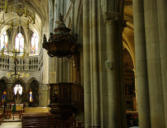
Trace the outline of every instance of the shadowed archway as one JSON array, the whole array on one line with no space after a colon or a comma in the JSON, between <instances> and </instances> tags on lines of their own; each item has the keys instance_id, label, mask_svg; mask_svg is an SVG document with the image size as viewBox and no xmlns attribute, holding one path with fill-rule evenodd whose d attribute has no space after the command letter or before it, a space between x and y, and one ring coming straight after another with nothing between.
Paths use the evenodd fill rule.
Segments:
<instances>
[{"instance_id":1,"label":"shadowed archway","mask_svg":"<svg viewBox=\"0 0 167 128\"><path fill-rule=\"evenodd\" d=\"M39 89L39 82L38 81L34 79L34 80L31 81L29 85L29 102L29 106L34 107L35 107L39 106L39 91L38 93ZM31 97L33 99L30 100Z\"/></svg>"},{"instance_id":2,"label":"shadowed archway","mask_svg":"<svg viewBox=\"0 0 167 128\"><path fill-rule=\"evenodd\" d=\"M1 80L0 78L0 101L2 104L3 94L5 91L7 94L7 81L6 80L2 78ZM5 98L6 102L8 99L6 96Z\"/></svg>"}]
</instances>

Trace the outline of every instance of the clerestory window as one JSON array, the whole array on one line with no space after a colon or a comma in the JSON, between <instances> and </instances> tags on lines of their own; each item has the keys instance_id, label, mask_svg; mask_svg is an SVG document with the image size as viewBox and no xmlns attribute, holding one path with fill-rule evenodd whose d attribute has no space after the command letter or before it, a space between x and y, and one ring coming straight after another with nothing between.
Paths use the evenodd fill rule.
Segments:
<instances>
[{"instance_id":1,"label":"clerestory window","mask_svg":"<svg viewBox=\"0 0 167 128\"><path fill-rule=\"evenodd\" d=\"M37 33L33 33L31 40L31 53L32 55L35 54L33 55L38 54L38 48L39 38Z\"/></svg>"},{"instance_id":2,"label":"clerestory window","mask_svg":"<svg viewBox=\"0 0 167 128\"><path fill-rule=\"evenodd\" d=\"M8 37L6 31L0 36L0 50L4 49L6 51L8 48Z\"/></svg>"},{"instance_id":3,"label":"clerestory window","mask_svg":"<svg viewBox=\"0 0 167 128\"><path fill-rule=\"evenodd\" d=\"M25 52L24 51L24 38L22 34L20 33L19 32L16 36L15 41L15 50L19 51L21 53Z\"/></svg>"},{"instance_id":4,"label":"clerestory window","mask_svg":"<svg viewBox=\"0 0 167 128\"><path fill-rule=\"evenodd\" d=\"M20 84L16 84L14 88L14 94L17 95L17 94L22 95L23 91L23 89L21 85Z\"/></svg>"}]
</instances>

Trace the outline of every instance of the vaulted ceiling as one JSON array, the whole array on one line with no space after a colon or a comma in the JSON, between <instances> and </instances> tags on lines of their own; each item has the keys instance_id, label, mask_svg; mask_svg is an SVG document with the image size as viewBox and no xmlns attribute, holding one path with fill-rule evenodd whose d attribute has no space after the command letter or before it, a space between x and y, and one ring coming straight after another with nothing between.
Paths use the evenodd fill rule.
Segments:
<instances>
[{"instance_id":1,"label":"vaulted ceiling","mask_svg":"<svg viewBox=\"0 0 167 128\"><path fill-rule=\"evenodd\" d=\"M123 32L123 41L124 49L125 47L130 54L133 61L134 67L135 65L135 53L134 38L134 34L133 19L133 8L132 3L133 5L133 0L124 0L124 18L125 24Z\"/></svg>"},{"instance_id":2,"label":"vaulted ceiling","mask_svg":"<svg viewBox=\"0 0 167 128\"><path fill-rule=\"evenodd\" d=\"M0 2L1 7L0 10L0 30L3 31L3 29L9 28L12 27L18 27L18 25L21 25L22 27L29 28L33 30L34 29L39 32L41 31L43 25L47 23L45 22L48 22L48 0L2 0L4 1Z\"/></svg>"}]
</instances>

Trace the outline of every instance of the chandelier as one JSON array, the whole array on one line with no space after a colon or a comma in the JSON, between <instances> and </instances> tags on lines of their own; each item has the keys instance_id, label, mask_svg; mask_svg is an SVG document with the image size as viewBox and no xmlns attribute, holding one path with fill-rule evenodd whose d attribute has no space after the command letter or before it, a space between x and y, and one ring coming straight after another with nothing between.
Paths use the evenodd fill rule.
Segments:
<instances>
[{"instance_id":1,"label":"chandelier","mask_svg":"<svg viewBox=\"0 0 167 128\"><path fill-rule=\"evenodd\" d=\"M4 47L0 52L1 54L2 59L4 57L6 56L4 55L8 55L13 58L14 66L13 72L8 72L7 75L8 76L10 81L13 83L14 83L18 80L22 78L29 77L29 73L23 72L18 72L17 69L17 65L19 62L17 56L18 58L18 55L22 53L21 57L20 55L19 57L23 59L24 59L24 57L28 55L25 51L23 52L22 52L15 50L9 51L5 51Z\"/></svg>"},{"instance_id":2,"label":"chandelier","mask_svg":"<svg viewBox=\"0 0 167 128\"><path fill-rule=\"evenodd\" d=\"M9 73L8 76L9 76L11 81L15 82L21 78L24 77L29 77L29 74L27 73L23 73L17 72L17 66L18 62L19 62L17 58L17 54L20 54L22 52L17 52L15 49L13 52L13 56L12 56L14 60L14 72ZM24 58L24 54L25 54L24 52L22 57Z\"/></svg>"},{"instance_id":3,"label":"chandelier","mask_svg":"<svg viewBox=\"0 0 167 128\"><path fill-rule=\"evenodd\" d=\"M44 48L48 51L48 55L51 57L55 57L53 56L60 57L65 57L73 55L77 50L76 38L71 34L70 33L71 30L65 26L63 19L63 17L60 13L59 19L60 20L56 22L58 26L59 27L55 28L54 33L50 33L50 37L48 41L47 40L45 35L44 34L43 41L43 48Z\"/></svg>"}]
</instances>

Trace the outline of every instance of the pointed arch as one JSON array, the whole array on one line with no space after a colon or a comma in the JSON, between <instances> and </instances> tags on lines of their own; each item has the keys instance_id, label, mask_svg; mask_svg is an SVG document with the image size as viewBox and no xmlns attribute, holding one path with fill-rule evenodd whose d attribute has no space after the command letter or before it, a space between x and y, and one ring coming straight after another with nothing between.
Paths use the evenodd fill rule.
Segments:
<instances>
[{"instance_id":1,"label":"pointed arch","mask_svg":"<svg viewBox=\"0 0 167 128\"><path fill-rule=\"evenodd\" d=\"M2 103L7 102L8 98L7 100L7 83L6 78L2 78L1 80L0 78L0 100Z\"/></svg>"},{"instance_id":2,"label":"pointed arch","mask_svg":"<svg viewBox=\"0 0 167 128\"><path fill-rule=\"evenodd\" d=\"M24 52L24 38L22 33L20 32L16 35L15 40L15 50L16 50L22 53Z\"/></svg>"},{"instance_id":3,"label":"pointed arch","mask_svg":"<svg viewBox=\"0 0 167 128\"><path fill-rule=\"evenodd\" d=\"M28 82L29 88L28 90L29 94L29 106L33 107L37 107L39 104L39 92L38 94L39 88L39 83L35 78L31 78Z\"/></svg>"},{"instance_id":4,"label":"pointed arch","mask_svg":"<svg viewBox=\"0 0 167 128\"><path fill-rule=\"evenodd\" d=\"M31 48L30 46L31 50L30 53L33 55L39 54L38 53L39 39L39 37L37 33L35 31L32 35L31 40Z\"/></svg>"},{"instance_id":5,"label":"pointed arch","mask_svg":"<svg viewBox=\"0 0 167 128\"><path fill-rule=\"evenodd\" d=\"M6 51L8 48L8 36L6 31L5 31L1 34L0 39L0 50L3 49Z\"/></svg>"}]
</instances>

